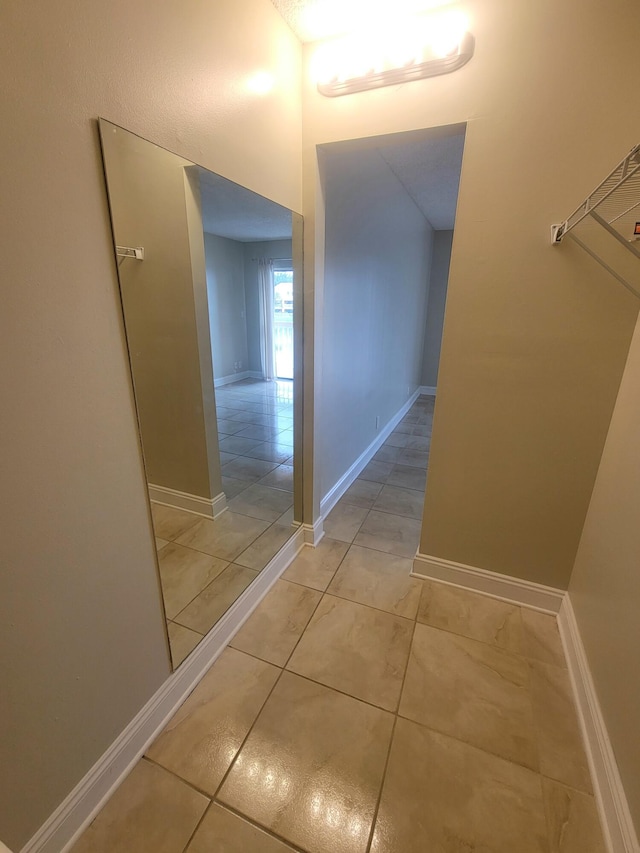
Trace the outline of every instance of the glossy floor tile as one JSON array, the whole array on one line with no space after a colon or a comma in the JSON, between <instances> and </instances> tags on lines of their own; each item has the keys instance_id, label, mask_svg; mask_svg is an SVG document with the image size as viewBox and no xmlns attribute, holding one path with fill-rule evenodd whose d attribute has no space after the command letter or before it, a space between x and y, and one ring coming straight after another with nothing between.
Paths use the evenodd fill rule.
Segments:
<instances>
[{"instance_id":1,"label":"glossy floor tile","mask_svg":"<svg viewBox=\"0 0 640 853\"><path fill-rule=\"evenodd\" d=\"M285 672L271 695L219 792L219 799L293 844L313 853L362 853L366 850L385 765L393 724L393 715L323 686Z\"/></svg>"},{"instance_id":2,"label":"glossy floor tile","mask_svg":"<svg viewBox=\"0 0 640 853\"><path fill-rule=\"evenodd\" d=\"M325 591L349 548L349 544L341 541L331 539L325 535L317 547L313 548L304 548L296 557L283 574L283 578L321 591Z\"/></svg>"},{"instance_id":3,"label":"glossy floor tile","mask_svg":"<svg viewBox=\"0 0 640 853\"><path fill-rule=\"evenodd\" d=\"M354 540L354 544L396 555L413 558L416 553L420 538L421 524L419 520L382 512L371 510L357 532Z\"/></svg>"},{"instance_id":4,"label":"glossy floor tile","mask_svg":"<svg viewBox=\"0 0 640 853\"><path fill-rule=\"evenodd\" d=\"M161 583L167 619L171 619L178 613L229 565L228 561L183 546L176 543L170 543L159 551L158 556Z\"/></svg>"},{"instance_id":5,"label":"glossy floor tile","mask_svg":"<svg viewBox=\"0 0 640 853\"><path fill-rule=\"evenodd\" d=\"M206 793L213 795L217 789L278 678L279 670L267 663L233 649L226 649L146 753L150 759Z\"/></svg>"},{"instance_id":6,"label":"glossy floor tile","mask_svg":"<svg viewBox=\"0 0 640 853\"><path fill-rule=\"evenodd\" d=\"M395 462L403 452L423 453L431 432L432 402L423 396L396 428L394 439L404 446L382 445L384 458L373 461L333 509L333 533L345 539L325 537L317 548L303 548L166 727L129 778L78 842L80 853L140 853L414 853L606 853L555 617L448 585L409 577L421 521L403 513L403 492L424 490L425 468ZM166 574L171 571L177 592L184 551L194 551L204 580L217 559L225 568L169 622L172 656L179 661L224 611L224 606L256 577L289 535L293 512L289 508L273 522L232 513L228 540L180 513L159 511ZM227 388L224 420L273 429L283 424L275 401L246 399L241 388ZM235 548L234 536L257 522L256 534L230 562L209 552L223 540ZM278 459L266 459L274 465L259 486L270 489L279 487ZM252 487L252 480L230 480L239 495ZM235 505L250 509L251 493Z\"/></svg>"},{"instance_id":7,"label":"glossy floor tile","mask_svg":"<svg viewBox=\"0 0 640 853\"><path fill-rule=\"evenodd\" d=\"M473 639L492 644L519 654L523 653L524 634L520 607L503 601L445 584L425 580L423 584L417 621Z\"/></svg>"},{"instance_id":8,"label":"glossy floor tile","mask_svg":"<svg viewBox=\"0 0 640 853\"><path fill-rule=\"evenodd\" d=\"M285 665L313 614L321 598L321 593L306 587L280 579L271 589L244 625L231 641L233 647L279 666Z\"/></svg>"},{"instance_id":9,"label":"glossy floor tile","mask_svg":"<svg viewBox=\"0 0 640 853\"><path fill-rule=\"evenodd\" d=\"M287 665L290 670L388 710L396 711L410 649L413 624L410 620L325 594Z\"/></svg>"},{"instance_id":10,"label":"glossy floor tile","mask_svg":"<svg viewBox=\"0 0 640 853\"><path fill-rule=\"evenodd\" d=\"M443 733L533 769L538 770L538 756L529 688L529 668L525 659L497 647L423 625L417 624L399 710L401 715Z\"/></svg>"},{"instance_id":11,"label":"glossy floor tile","mask_svg":"<svg viewBox=\"0 0 640 853\"><path fill-rule=\"evenodd\" d=\"M232 512L228 510L215 520L201 519L177 539L178 544L218 557L224 560L231 561L242 552L262 533L269 527L269 522Z\"/></svg>"},{"instance_id":12,"label":"glossy floor tile","mask_svg":"<svg viewBox=\"0 0 640 853\"><path fill-rule=\"evenodd\" d=\"M476 851L491 853L548 853L547 834L540 777L534 772L406 720L399 719L396 726L371 849L372 853L469 853Z\"/></svg>"},{"instance_id":13,"label":"glossy floor tile","mask_svg":"<svg viewBox=\"0 0 640 853\"><path fill-rule=\"evenodd\" d=\"M414 619L417 611L421 592L421 582L409 576L412 569L412 560L353 545L347 553L326 591L334 595L387 611L392 614Z\"/></svg>"},{"instance_id":14,"label":"glossy floor tile","mask_svg":"<svg viewBox=\"0 0 640 853\"><path fill-rule=\"evenodd\" d=\"M291 853L293 848L223 807L215 803L210 806L185 853Z\"/></svg>"},{"instance_id":15,"label":"glossy floor tile","mask_svg":"<svg viewBox=\"0 0 640 853\"><path fill-rule=\"evenodd\" d=\"M143 759L134 768L71 850L75 853L182 853L210 802L207 797L162 768Z\"/></svg>"},{"instance_id":16,"label":"glossy floor tile","mask_svg":"<svg viewBox=\"0 0 640 853\"><path fill-rule=\"evenodd\" d=\"M180 665L199 643L203 639L203 635L169 620L167 624L172 665L174 669Z\"/></svg>"}]
</instances>

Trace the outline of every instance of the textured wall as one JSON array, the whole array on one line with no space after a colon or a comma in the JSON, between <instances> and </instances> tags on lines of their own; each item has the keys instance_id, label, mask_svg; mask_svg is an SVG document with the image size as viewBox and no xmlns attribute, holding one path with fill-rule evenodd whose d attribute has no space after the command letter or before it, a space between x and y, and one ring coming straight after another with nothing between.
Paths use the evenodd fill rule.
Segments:
<instances>
[{"instance_id":1,"label":"textured wall","mask_svg":"<svg viewBox=\"0 0 640 853\"><path fill-rule=\"evenodd\" d=\"M1 746L0 839L19 850L170 674L123 332L106 199L95 119L100 115L293 209L300 209L300 46L267 0L165 3L62 0L51 5L28 0L3 7L0 35L3 131L0 140L3 191L0 200L3 239L1 332L2 446L3 541L0 580L0 642L5 662L0 703ZM248 77L264 68L274 74L274 89L264 97L247 88Z\"/></svg>"},{"instance_id":2,"label":"textured wall","mask_svg":"<svg viewBox=\"0 0 640 853\"><path fill-rule=\"evenodd\" d=\"M637 302L575 245L549 246L550 224L568 214L640 138L635 65L637 8L633 0L518 3L471 0L465 6L476 41L476 54L465 67L449 75L334 99L319 96L310 77L313 47L305 48L303 109L307 304L317 304L317 335L322 330L322 195L314 145L465 122L467 127L449 283L421 548L423 553L560 587L567 586L636 317Z\"/></svg>"}]
</instances>

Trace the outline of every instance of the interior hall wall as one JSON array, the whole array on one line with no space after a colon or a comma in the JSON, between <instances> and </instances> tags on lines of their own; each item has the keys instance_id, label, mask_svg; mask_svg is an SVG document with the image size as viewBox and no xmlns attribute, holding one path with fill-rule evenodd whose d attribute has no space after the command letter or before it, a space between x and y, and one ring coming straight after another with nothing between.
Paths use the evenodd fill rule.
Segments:
<instances>
[{"instance_id":1,"label":"interior hall wall","mask_svg":"<svg viewBox=\"0 0 640 853\"><path fill-rule=\"evenodd\" d=\"M62 0L52 5L28 1L4 5L0 33L1 92L0 109L5 120L0 140L3 191L0 200L3 241L11 250L2 253L3 308L0 314L3 464L2 481L3 540L0 579L0 641L4 658L0 728L11 736L0 738L0 838L14 850L23 846L170 675L170 667L126 350L96 121L101 116L294 210L301 210L300 45L268 0L226 0L172 4ZM265 70L273 74L273 89L263 96L249 86L252 75Z\"/></svg>"},{"instance_id":2,"label":"interior hall wall","mask_svg":"<svg viewBox=\"0 0 640 853\"><path fill-rule=\"evenodd\" d=\"M243 243L212 234L204 233L210 329L214 372L214 379L226 378L248 369L247 330L244 272L244 258Z\"/></svg>"},{"instance_id":3,"label":"interior hall wall","mask_svg":"<svg viewBox=\"0 0 640 853\"><path fill-rule=\"evenodd\" d=\"M320 416L316 439L320 446L319 470L322 496L327 494L403 406L420 384L425 316L433 230L377 150L325 150L326 188L326 225L322 367L323 375L319 396Z\"/></svg>"},{"instance_id":4,"label":"interior hall wall","mask_svg":"<svg viewBox=\"0 0 640 853\"><path fill-rule=\"evenodd\" d=\"M567 587L637 314L638 302L574 243L550 246L550 226L569 214L638 141L640 134L635 66L637 9L633 0L614 0L604 6L596 0L505 4L496 0L471 0L462 6L476 41L475 55L467 65L452 74L337 98L320 96L312 78L314 46L305 48L303 107L305 206L305 293L314 327L316 359L323 326L322 186L316 148L333 142L466 123L466 136L456 218L421 545L422 553L556 587ZM340 396L341 378L324 375L328 397ZM323 486L319 482L313 497L316 514Z\"/></svg>"},{"instance_id":5,"label":"interior hall wall","mask_svg":"<svg viewBox=\"0 0 640 853\"><path fill-rule=\"evenodd\" d=\"M640 647L640 621L638 617L638 604L640 600L640 527L637 520L640 502L640 321L633 339L585 523L569 587L569 593L610 739L613 747L636 829L640 834L640 744L637 734L637 722L640 717L640 681L637 676L637 654Z\"/></svg>"},{"instance_id":6,"label":"interior hall wall","mask_svg":"<svg viewBox=\"0 0 640 853\"><path fill-rule=\"evenodd\" d=\"M422 386L436 387L437 383L444 319L449 270L453 237L453 230L440 230L433 233L433 251L429 279L429 287L424 342L423 358L421 382Z\"/></svg>"}]
</instances>

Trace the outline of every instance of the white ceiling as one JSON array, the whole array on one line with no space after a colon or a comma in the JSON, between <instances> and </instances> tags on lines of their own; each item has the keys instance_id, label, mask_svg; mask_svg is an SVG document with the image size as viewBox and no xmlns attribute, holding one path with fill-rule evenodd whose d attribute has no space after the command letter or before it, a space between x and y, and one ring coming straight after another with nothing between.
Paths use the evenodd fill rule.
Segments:
<instances>
[{"instance_id":1,"label":"white ceiling","mask_svg":"<svg viewBox=\"0 0 640 853\"><path fill-rule=\"evenodd\" d=\"M464 142L463 131L454 135L440 137L402 144L382 146L377 149L389 167L403 185L409 195L435 230L453 230L454 224Z\"/></svg>"},{"instance_id":2,"label":"white ceiling","mask_svg":"<svg viewBox=\"0 0 640 853\"><path fill-rule=\"evenodd\" d=\"M204 169L199 169L202 214L204 231L241 242L252 242L283 239L292 239L292 215L289 210L243 187Z\"/></svg>"},{"instance_id":3,"label":"white ceiling","mask_svg":"<svg viewBox=\"0 0 640 853\"><path fill-rule=\"evenodd\" d=\"M273 4L303 44L345 34L362 27L363 23L370 24L377 20L430 10L448 5L453 0L375 0L272 0Z\"/></svg>"}]
</instances>

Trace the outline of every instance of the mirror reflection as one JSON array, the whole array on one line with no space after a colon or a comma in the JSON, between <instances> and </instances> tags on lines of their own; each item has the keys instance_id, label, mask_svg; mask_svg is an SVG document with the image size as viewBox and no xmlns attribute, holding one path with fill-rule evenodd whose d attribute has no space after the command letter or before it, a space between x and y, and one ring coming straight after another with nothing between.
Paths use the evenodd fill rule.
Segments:
<instances>
[{"instance_id":1,"label":"mirror reflection","mask_svg":"<svg viewBox=\"0 0 640 853\"><path fill-rule=\"evenodd\" d=\"M300 520L300 496L294 486L301 423L294 415L297 332L302 249L300 217L282 207L104 120L99 121L126 333L173 668L193 650L283 546Z\"/></svg>"}]
</instances>

